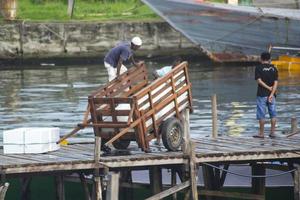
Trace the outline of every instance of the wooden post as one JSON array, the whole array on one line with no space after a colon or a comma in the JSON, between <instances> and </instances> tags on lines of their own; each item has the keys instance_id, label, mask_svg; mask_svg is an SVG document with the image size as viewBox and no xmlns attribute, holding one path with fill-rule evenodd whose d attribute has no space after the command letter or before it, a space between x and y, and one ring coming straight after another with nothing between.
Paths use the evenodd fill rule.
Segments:
<instances>
[{"instance_id":1,"label":"wooden post","mask_svg":"<svg viewBox=\"0 0 300 200\"><path fill-rule=\"evenodd\" d=\"M119 198L119 180L120 176L119 172L111 172L109 175L109 180L106 192L106 200L118 200Z\"/></svg>"},{"instance_id":2,"label":"wooden post","mask_svg":"<svg viewBox=\"0 0 300 200\"><path fill-rule=\"evenodd\" d=\"M257 194L265 196L265 178L252 178L252 192L255 194ZM260 175L264 176L266 174L266 170L264 166L262 165L253 164L252 167L252 175Z\"/></svg>"},{"instance_id":3,"label":"wooden post","mask_svg":"<svg viewBox=\"0 0 300 200\"><path fill-rule=\"evenodd\" d=\"M157 194L161 192L162 190L162 172L160 167L158 166L154 166L149 169L149 171L150 185L152 193L153 194Z\"/></svg>"},{"instance_id":4,"label":"wooden post","mask_svg":"<svg viewBox=\"0 0 300 200\"><path fill-rule=\"evenodd\" d=\"M294 133L298 131L298 126L297 128L298 124L297 126L298 121L297 123L297 118L296 117L292 117L291 120L291 133Z\"/></svg>"},{"instance_id":5,"label":"wooden post","mask_svg":"<svg viewBox=\"0 0 300 200\"><path fill-rule=\"evenodd\" d=\"M68 9L67 13L68 11L68 15L71 19L73 16L74 6L75 4L75 0L68 0Z\"/></svg>"},{"instance_id":6,"label":"wooden post","mask_svg":"<svg viewBox=\"0 0 300 200\"><path fill-rule=\"evenodd\" d=\"M85 195L85 200L91 200L91 196L89 190L87 182L85 178L84 173L79 173L79 178L80 176L81 183L83 187Z\"/></svg>"},{"instance_id":7,"label":"wooden post","mask_svg":"<svg viewBox=\"0 0 300 200\"><path fill-rule=\"evenodd\" d=\"M299 0L295 0L296 5L296 9L300 9L300 1Z\"/></svg>"},{"instance_id":8,"label":"wooden post","mask_svg":"<svg viewBox=\"0 0 300 200\"><path fill-rule=\"evenodd\" d=\"M198 200L197 182L197 178L198 176L196 163L195 158L196 160L195 151L195 145L191 140L190 142L190 163L189 161L190 167L190 179L191 185L192 199L194 200Z\"/></svg>"},{"instance_id":9,"label":"wooden post","mask_svg":"<svg viewBox=\"0 0 300 200\"><path fill-rule=\"evenodd\" d=\"M185 109L183 117L183 121L184 131L183 138L182 151L187 155L189 154L189 150L190 144L189 146L190 136L190 119L189 112L190 112L188 108L186 109Z\"/></svg>"},{"instance_id":10,"label":"wooden post","mask_svg":"<svg viewBox=\"0 0 300 200\"><path fill-rule=\"evenodd\" d=\"M65 200L65 195L64 182L64 178L63 174L60 174L55 177L56 187L56 195L58 200Z\"/></svg>"},{"instance_id":11,"label":"wooden post","mask_svg":"<svg viewBox=\"0 0 300 200\"><path fill-rule=\"evenodd\" d=\"M217 138L218 133L217 120L217 99L216 94L214 94L211 99L212 113L212 136L213 138Z\"/></svg>"},{"instance_id":12,"label":"wooden post","mask_svg":"<svg viewBox=\"0 0 300 200\"><path fill-rule=\"evenodd\" d=\"M176 181L177 183L176 178L176 170L175 169L171 169L171 187L177 186L176 185ZM177 200L177 193L174 193L172 196L172 198L173 200Z\"/></svg>"},{"instance_id":13,"label":"wooden post","mask_svg":"<svg viewBox=\"0 0 300 200\"><path fill-rule=\"evenodd\" d=\"M31 178L21 178L21 199L24 200L29 200L30 198L30 186Z\"/></svg>"},{"instance_id":14,"label":"wooden post","mask_svg":"<svg viewBox=\"0 0 300 200\"><path fill-rule=\"evenodd\" d=\"M120 185L126 184L131 185L132 185L132 173L130 169L126 168L120 171ZM120 189L119 193L121 193L124 200L125 199L133 199L133 194L132 189L125 187L120 187Z\"/></svg>"},{"instance_id":15,"label":"wooden post","mask_svg":"<svg viewBox=\"0 0 300 200\"><path fill-rule=\"evenodd\" d=\"M19 1L15 0L1 0L0 3L0 15L2 14L4 18L4 19L9 20L15 20L17 15L17 2Z\"/></svg>"},{"instance_id":16,"label":"wooden post","mask_svg":"<svg viewBox=\"0 0 300 200\"><path fill-rule=\"evenodd\" d=\"M294 173L294 200L300 200L300 165L296 164L294 166L296 170Z\"/></svg>"},{"instance_id":17,"label":"wooden post","mask_svg":"<svg viewBox=\"0 0 300 200\"><path fill-rule=\"evenodd\" d=\"M98 136L96 136L95 139L94 157L95 163L94 182L95 180L95 196L96 200L102 200L102 192L101 183L99 167L100 156L101 148L101 138Z\"/></svg>"},{"instance_id":18,"label":"wooden post","mask_svg":"<svg viewBox=\"0 0 300 200\"><path fill-rule=\"evenodd\" d=\"M214 180L214 175L212 167L205 165L203 165L202 168L203 175L204 187L207 190L213 190L214 188L213 182ZM213 198L209 196L206 197L207 200L211 200Z\"/></svg>"}]
</instances>

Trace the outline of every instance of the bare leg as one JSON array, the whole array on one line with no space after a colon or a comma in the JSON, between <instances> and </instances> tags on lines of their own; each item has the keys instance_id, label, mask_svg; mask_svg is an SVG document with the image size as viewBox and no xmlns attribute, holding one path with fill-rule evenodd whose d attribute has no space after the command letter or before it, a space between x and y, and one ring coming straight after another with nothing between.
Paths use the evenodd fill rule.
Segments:
<instances>
[{"instance_id":1,"label":"bare leg","mask_svg":"<svg viewBox=\"0 0 300 200\"><path fill-rule=\"evenodd\" d=\"M262 119L260 120L259 121L259 136L264 137L264 129L265 121L266 120Z\"/></svg>"},{"instance_id":2,"label":"bare leg","mask_svg":"<svg viewBox=\"0 0 300 200\"><path fill-rule=\"evenodd\" d=\"M271 130L270 134L273 135L275 134L276 122L276 118L272 118L271 121Z\"/></svg>"}]
</instances>

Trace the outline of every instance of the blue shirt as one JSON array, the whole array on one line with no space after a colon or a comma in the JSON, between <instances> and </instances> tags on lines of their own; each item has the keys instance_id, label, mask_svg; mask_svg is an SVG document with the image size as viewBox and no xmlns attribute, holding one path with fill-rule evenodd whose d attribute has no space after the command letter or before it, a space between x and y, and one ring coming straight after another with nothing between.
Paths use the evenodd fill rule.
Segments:
<instances>
[{"instance_id":1,"label":"blue shirt","mask_svg":"<svg viewBox=\"0 0 300 200\"><path fill-rule=\"evenodd\" d=\"M116 68L120 57L121 57L124 62L128 61L131 56L132 56L133 52L131 48L131 44L127 42L124 42L120 43L109 51L106 55L104 59L104 62L106 62Z\"/></svg>"},{"instance_id":2,"label":"blue shirt","mask_svg":"<svg viewBox=\"0 0 300 200\"><path fill-rule=\"evenodd\" d=\"M160 69L156 70L157 75L160 77L164 76L169 72L172 70L172 66L166 66Z\"/></svg>"}]
</instances>

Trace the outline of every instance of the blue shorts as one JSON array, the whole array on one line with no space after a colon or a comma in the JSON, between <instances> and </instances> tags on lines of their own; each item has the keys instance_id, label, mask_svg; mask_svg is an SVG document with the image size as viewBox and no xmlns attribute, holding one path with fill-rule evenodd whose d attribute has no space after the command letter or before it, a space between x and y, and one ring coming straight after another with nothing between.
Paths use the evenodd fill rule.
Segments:
<instances>
[{"instance_id":1,"label":"blue shorts","mask_svg":"<svg viewBox=\"0 0 300 200\"><path fill-rule=\"evenodd\" d=\"M275 97L273 97L272 102L268 102L268 97L261 97L257 96L256 101L257 105L257 109L256 116L258 120L265 119L266 109L267 107L269 115L271 119L276 117L277 113L276 112L276 102Z\"/></svg>"}]
</instances>

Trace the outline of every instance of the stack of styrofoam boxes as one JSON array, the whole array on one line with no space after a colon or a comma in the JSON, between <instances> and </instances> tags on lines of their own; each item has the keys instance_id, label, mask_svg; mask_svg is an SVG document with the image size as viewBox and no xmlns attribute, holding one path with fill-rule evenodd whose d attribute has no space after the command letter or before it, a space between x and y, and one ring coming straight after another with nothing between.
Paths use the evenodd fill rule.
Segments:
<instances>
[{"instance_id":1,"label":"stack of styrofoam boxes","mask_svg":"<svg viewBox=\"0 0 300 200\"><path fill-rule=\"evenodd\" d=\"M59 144L55 143L59 140L60 132L60 128L18 128L11 130L3 131L3 140L4 154L13 154L36 153L43 153L51 151L59 150Z\"/></svg>"}]
</instances>

